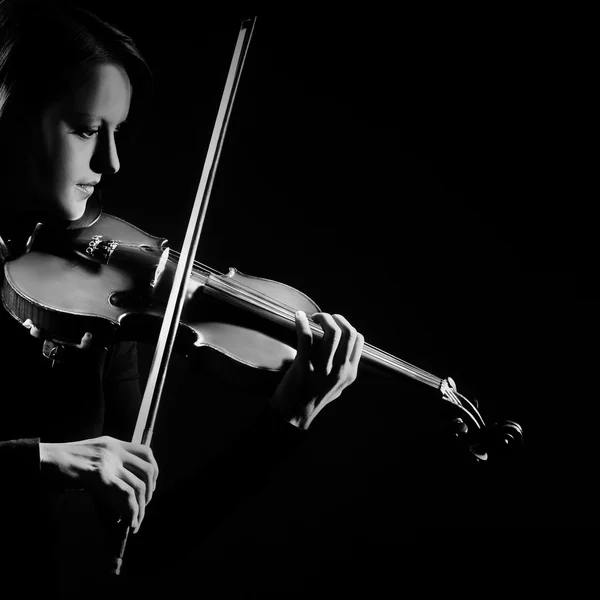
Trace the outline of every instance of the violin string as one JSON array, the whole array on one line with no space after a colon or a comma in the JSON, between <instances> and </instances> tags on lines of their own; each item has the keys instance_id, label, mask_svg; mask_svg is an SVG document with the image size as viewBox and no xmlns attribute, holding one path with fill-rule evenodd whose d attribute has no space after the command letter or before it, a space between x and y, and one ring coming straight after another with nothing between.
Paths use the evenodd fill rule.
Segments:
<instances>
[{"instance_id":1,"label":"violin string","mask_svg":"<svg viewBox=\"0 0 600 600\"><path fill-rule=\"evenodd\" d=\"M295 322L296 309L257 290L237 281L227 280L224 274L194 259L193 265L197 268L216 276L216 280L220 282L221 287L230 292L231 296L253 306L261 308L269 314L274 315L291 324ZM438 377L365 342L362 353L377 363L383 364L394 370L435 388L439 388L442 380ZM306 315L312 332L322 337L323 329L312 319L310 315ZM169 248L168 262L177 263L181 253ZM113 240L123 247L139 247L139 245L131 243ZM175 256L174 260L171 255Z\"/></svg>"},{"instance_id":2,"label":"violin string","mask_svg":"<svg viewBox=\"0 0 600 600\"><path fill-rule=\"evenodd\" d=\"M242 293L244 301L252 305L257 306L282 318L290 323L294 323L296 309L257 290L237 281L227 280L225 275L214 269L195 260L194 265L212 274L217 275L221 286L229 290L233 296L239 299ZM442 382L440 378L369 344L365 343L363 351L370 358L389 367L435 388L439 388ZM307 314L311 330L315 333L322 335L322 328ZM174 255L178 258L179 252L171 250Z\"/></svg>"},{"instance_id":3,"label":"violin string","mask_svg":"<svg viewBox=\"0 0 600 600\"><path fill-rule=\"evenodd\" d=\"M244 284L230 279L219 271L194 259L193 266L215 277L214 281L218 281L222 290L228 292L229 296L242 301L249 305L260 308L268 314L274 315L292 325L295 321L295 308ZM365 342L363 349L363 355L380 364L384 365L393 370L437 389L442 386L442 379L385 351ZM307 314L309 325L313 334L323 336L323 329ZM168 247L169 252L167 260L173 263L177 263L182 253ZM139 245L126 242L119 242L119 246L132 247L139 247Z\"/></svg>"},{"instance_id":4,"label":"violin string","mask_svg":"<svg viewBox=\"0 0 600 600\"><path fill-rule=\"evenodd\" d=\"M233 291L238 291L245 295L252 300L258 300L264 302L264 306L267 306L278 312L278 314L291 322L294 322L294 316L297 310L286 304L238 281L228 279L226 275L208 266L203 264L198 261L194 261L194 265L212 274L218 276L221 283L228 287ZM314 321L307 315L309 322L316 325ZM178 256L178 252L175 251L172 253Z\"/></svg>"},{"instance_id":5,"label":"violin string","mask_svg":"<svg viewBox=\"0 0 600 600\"><path fill-rule=\"evenodd\" d=\"M201 267L206 271L217 276L216 280L222 288L229 290L232 296L238 299L241 299L247 303L263 309L289 322L294 322L295 309L259 291L249 287L239 282L231 280L219 272L194 260L195 265Z\"/></svg>"},{"instance_id":6,"label":"violin string","mask_svg":"<svg viewBox=\"0 0 600 600\"><path fill-rule=\"evenodd\" d=\"M218 281L220 286L233 297L245 303L262 309L269 314L274 315L290 324L295 322L296 309L238 281L228 280L226 275L194 259L193 266L217 277L214 281ZM365 342L363 349L363 355L394 370L435 388L440 388L442 379ZM323 330L310 316L306 315L313 334L323 335ZM169 247L168 262L177 263L180 256L179 252ZM116 240L122 247L139 247L139 245Z\"/></svg>"},{"instance_id":7,"label":"violin string","mask_svg":"<svg viewBox=\"0 0 600 600\"><path fill-rule=\"evenodd\" d=\"M243 285L238 282L226 281L225 276L220 272L195 260L193 261L194 266L218 277L218 279L224 287L228 287L235 298L235 292L245 294L247 302L254 305L276 314L282 318L293 322L295 310L288 306L258 291ZM169 248L168 262L177 263L180 256L179 252ZM139 244L132 243L119 240L111 240L118 243L119 247L132 248L140 248ZM171 254L176 256L175 260L171 258ZM312 322L315 329L317 326ZM309 321L312 321L308 314ZM259 304L262 300L262 306Z\"/></svg>"}]
</instances>

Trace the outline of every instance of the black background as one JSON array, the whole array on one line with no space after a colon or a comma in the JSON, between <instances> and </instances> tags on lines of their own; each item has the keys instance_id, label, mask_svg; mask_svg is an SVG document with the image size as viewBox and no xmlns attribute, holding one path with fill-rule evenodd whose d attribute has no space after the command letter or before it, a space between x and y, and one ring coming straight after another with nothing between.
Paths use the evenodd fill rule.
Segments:
<instances>
[{"instance_id":1,"label":"black background","mask_svg":"<svg viewBox=\"0 0 600 600\"><path fill-rule=\"evenodd\" d=\"M517 420L526 430L526 454L514 477L506 476L507 496L469 498L485 515L486 527L583 528L598 525L591 497L593 454L589 454L585 424L595 423L591 400L578 391L583 314L579 306L574 246L580 235L570 174L570 150L564 143L564 99L568 72L560 30L546 28L539 16L488 11L465 14L403 8L395 12L287 13L259 15L227 133L197 258L222 272L233 266L246 273L282 281L307 293L324 311L344 314L373 344L441 376L453 376L463 394L479 398L484 417ZM403 512L401 500L415 491L403 488L396 440L413 425L403 418L402 401L347 394L324 412L310 448L280 469L267 489L247 503L198 548L204 557L270 556L265 548L312 553L318 557L367 557L384 545L402 545L405 525L428 525L427 518ZM154 12L144 3L88 3L133 36L154 72L155 90L151 113L136 146L136 156L121 168L107 197L107 210L181 246L242 15L193 11L187 4ZM176 402L183 414L167 408L159 438L186 438L195 429L199 441L168 442L169 463L211 448L244 421L247 406L212 407L214 421L207 425L196 378L181 384L188 402ZM443 527L476 527L478 523L450 514L435 521ZM508 538L497 531L485 539Z\"/></svg>"}]
</instances>

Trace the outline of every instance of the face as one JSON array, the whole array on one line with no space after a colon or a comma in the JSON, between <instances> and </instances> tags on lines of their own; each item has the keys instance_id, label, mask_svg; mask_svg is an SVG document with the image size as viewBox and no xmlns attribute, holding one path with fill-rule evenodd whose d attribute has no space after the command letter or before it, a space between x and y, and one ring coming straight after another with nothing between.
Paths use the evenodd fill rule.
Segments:
<instances>
[{"instance_id":1,"label":"face","mask_svg":"<svg viewBox=\"0 0 600 600\"><path fill-rule=\"evenodd\" d=\"M94 187L104 176L116 173L120 167L117 145L119 127L128 116L132 92L130 80L122 67L112 64L101 64L86 67L74 80L65 96L47 106L42 112L40 125L36 127L29 153L29 196L33 205L60 219L75 220L83 216L88 200L94 192Z\"/></svg>"}]
</instances>

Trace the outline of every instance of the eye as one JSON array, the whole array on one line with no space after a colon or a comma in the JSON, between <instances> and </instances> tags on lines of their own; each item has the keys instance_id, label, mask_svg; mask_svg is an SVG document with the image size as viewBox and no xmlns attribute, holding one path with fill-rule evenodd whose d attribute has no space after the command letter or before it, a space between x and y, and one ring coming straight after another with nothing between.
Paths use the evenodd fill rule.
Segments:
<instances>
[{"instance_id":1,"label":"eye","mask_svg":"<svg viewBox=\"0 0 600 600\"><path fill-rule=\"evenodd\" d=\"M82 138L88 140L92 138L93 136L98 134L99 130L100 129L96 129L84 127L79 129L75 130L76 135L77 135Z\"/></svg>"}]
</instances>

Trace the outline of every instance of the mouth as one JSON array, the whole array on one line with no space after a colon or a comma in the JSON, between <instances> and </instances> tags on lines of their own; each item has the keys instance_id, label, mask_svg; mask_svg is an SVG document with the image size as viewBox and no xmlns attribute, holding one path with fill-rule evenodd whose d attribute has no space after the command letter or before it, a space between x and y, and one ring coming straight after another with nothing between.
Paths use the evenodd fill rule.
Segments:
<instances>
[{"instance_id":1,"label":"mouth","mask_svg":"<svg viewBox=\"0 0 600 600\"><path fill-rule=\"evenodd\" d=\"M95 184L76 184L75 188L77 188L85 194L89 196L93 194L95 188L94 187Z\"/></svg>"}]
</instances>

